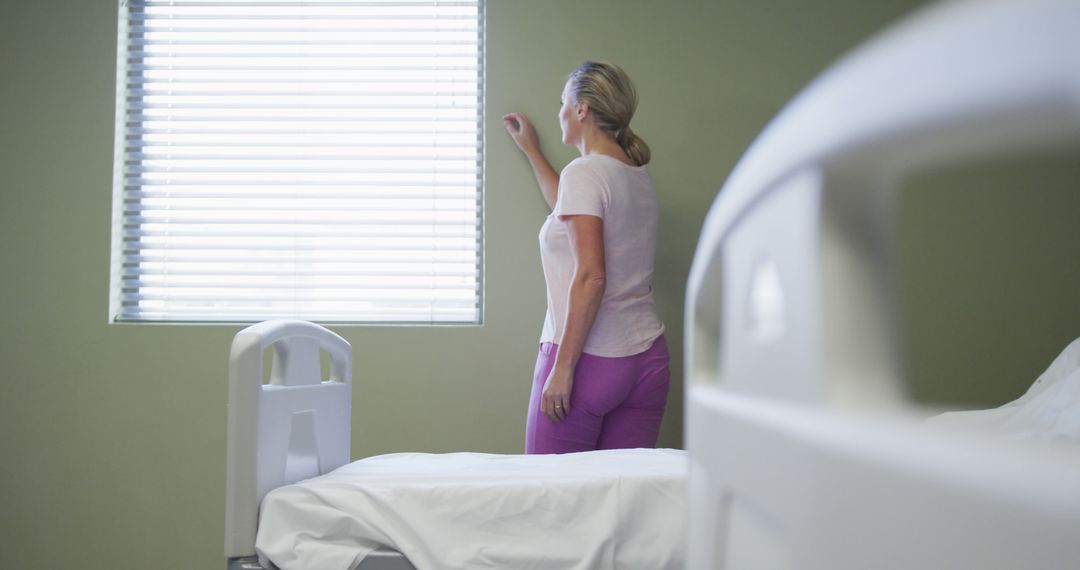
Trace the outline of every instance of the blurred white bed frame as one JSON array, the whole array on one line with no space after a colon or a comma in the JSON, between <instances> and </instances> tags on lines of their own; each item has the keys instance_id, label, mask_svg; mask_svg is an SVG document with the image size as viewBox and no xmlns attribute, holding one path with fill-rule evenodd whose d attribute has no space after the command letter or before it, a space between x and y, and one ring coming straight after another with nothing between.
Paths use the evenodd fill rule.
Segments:
<instances>
[{"instance_id":1,"label":"blurred white bed frame","mask_svg":"<svg viewBox=\"0 0 1080 570\"><path fill-rule=\"evenodd\" d=\"M1074 449L1024 447L985 437L935 431L922 426L904 393L886 248L892 192L906 174L948 163L1021 151L1076 148L1080 138L1080 2L1073 0L984 1L953 2L923 10L865 44L815 80L768 126L737 165L708 214L689 277L685 318L687 345L686 435L691 458L689 569L814 570L1080 568L1080 458Z\"/></svg>"}]
</instances>

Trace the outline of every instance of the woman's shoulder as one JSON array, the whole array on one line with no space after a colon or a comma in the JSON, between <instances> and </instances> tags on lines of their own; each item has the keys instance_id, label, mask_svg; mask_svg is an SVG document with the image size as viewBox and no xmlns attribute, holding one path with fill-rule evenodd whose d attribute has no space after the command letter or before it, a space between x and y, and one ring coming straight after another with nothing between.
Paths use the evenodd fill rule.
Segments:
<instances>
[{"instance_id":1,"label":"woman's shoulder","mask_svg":"<svg viewBox=\"0 0 1080 570\"><path fill-rule=\"evenodd\" d=\"M637 176L648 172L647 165L634 165L626 162L614 156L599 153L585 155L574 159L564 168L564 172L568 170L575 171L587 170L602 176Z\"/></svg>"},{"instance_id":2,"label":"woman's shoulder","mask_svg":"<svg viewBox=\"0 0 1080 570\"><path fill-rule=\"evenodd\" d=\"M577 182L586 181L600 181L606 178L607 174L602 166L596 162L592 155L586 155L574 159L564 167L559 178Z\"/></svg>"},{"instance_id":3,"label":"woman's shoulder","mask_svg":"<svg viewBox=\"0 0 1080 570\"><path fill-rule=\"evenodd\" d=\"M598 177L605 178L627 174L629 170L634 171L645 167L637 167L627 164L612 156L600 154L588 154L574 159L563 168L563 173Z\"/></svg>"},{"instance_id":4,"label":"woman's shoulder","mask_svg":"<svg viewBox=\"0 0 1080 570\"><path fill-rule=\"evenodd\" d=\"M563 169L564 173L569 171L573 172L586 171L586 170L595 171L596 167L594 155L585 155L572 159Z\"/></svg>"}]
</instances>

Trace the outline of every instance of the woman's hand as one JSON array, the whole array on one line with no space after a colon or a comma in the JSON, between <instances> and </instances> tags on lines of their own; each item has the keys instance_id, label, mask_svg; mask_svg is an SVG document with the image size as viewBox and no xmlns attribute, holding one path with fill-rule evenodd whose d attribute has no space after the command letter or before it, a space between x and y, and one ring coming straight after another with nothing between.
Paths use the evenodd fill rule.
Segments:
<instances>
[{"instance_id":1,"label":"woman's hand","mask_svg":"<svg viewBox=\"0 0 1080 570\"><path fill-rule=\"evenodd\" d=\"M521 113L510 113L503 116L504 126L516 144L526 155L530 155L538 151L539 147L538 138L535 129L527 117Z\"/></svg>"},{"instance_id":2,"label":"woman's hand","mask_svg":"<svg viewBox=\"0 0 1080 570\"><path fill-rule=\"evenodd\" d=\"M557 365L552 368L544 386L541 399L541 411L555 423L562 422L570 412L570 396L573 384L573 370Z\"/></svg>"}]
</instances>

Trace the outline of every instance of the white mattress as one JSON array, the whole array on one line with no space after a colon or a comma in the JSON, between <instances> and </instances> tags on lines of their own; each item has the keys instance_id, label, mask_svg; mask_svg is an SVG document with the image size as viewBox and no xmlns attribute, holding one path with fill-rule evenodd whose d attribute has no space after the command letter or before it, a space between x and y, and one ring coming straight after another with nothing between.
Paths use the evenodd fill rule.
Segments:
<instances>
[{"instance_id":1,"label":"white mattress","mask_svg":"<svg viewBox=\"0 0 1080 570\"><path fill-rule=\"evenodd\" d=\"M319 477L276 489L263 499L256 548L261 558L285 570L318 568L326 570L355 568L367 554L382 544L403 552L418 570L490 568L611 569L682 569L686 520L685 480L688 466L685 451L639 449L600 451L561 455L497 455L470 453L436 454L407 453L378 456L358 461Z\"/></svg>"}]
</instances>

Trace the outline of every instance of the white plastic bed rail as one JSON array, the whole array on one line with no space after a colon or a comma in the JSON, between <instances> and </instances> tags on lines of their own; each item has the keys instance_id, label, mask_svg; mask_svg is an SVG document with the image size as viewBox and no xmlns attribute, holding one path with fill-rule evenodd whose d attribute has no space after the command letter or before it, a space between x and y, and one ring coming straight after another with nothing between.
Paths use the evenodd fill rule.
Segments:
<instances>
[{"instance_id":1,"label":"white plastic bed rail","mask_svg":"<svg viewBox=\"0 0 1080 570\"><path fill-rule=\"evenodd\" d=\"M970 1L941 4L922 11L867 43L812 82L761 134L735 168L707 216L690 275L687 294L687 441L692 460L689 568L704 569L1076 568L1080 563L1080 456L1054 448L1026 448L985 438L933 431L918 424L910 410L898 361L891 269L886 249L892 191L905 175L946 163L1024 150L1080 147L1080 2L1073 0Z\"/></svg>"},{"instance_id":2,"label":"white plastic bed rail","mask_svg":"<svg viewBox=\"0 0 1080 570\"><path fill-rule=\"evenodd\" d=\"M328 472L350 461L352 349L344 339L321 326L302 321L277 320L260 323L242 330L234 338L230 355L226 498L226 558L254 557L259 504L266 493L277 487ZM265 351L272 348L274 352L269 384L263 384L263 360ZM320 351L328 353L330 362L329 379L322 379Z\"/></svg>"}]
</instances>

